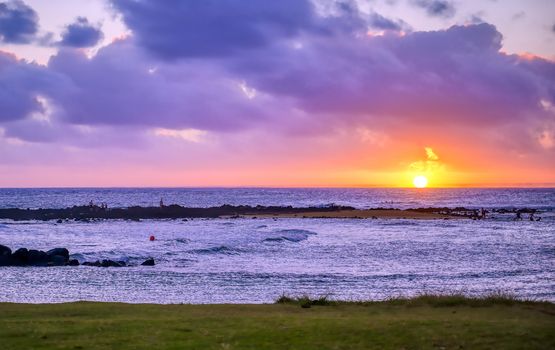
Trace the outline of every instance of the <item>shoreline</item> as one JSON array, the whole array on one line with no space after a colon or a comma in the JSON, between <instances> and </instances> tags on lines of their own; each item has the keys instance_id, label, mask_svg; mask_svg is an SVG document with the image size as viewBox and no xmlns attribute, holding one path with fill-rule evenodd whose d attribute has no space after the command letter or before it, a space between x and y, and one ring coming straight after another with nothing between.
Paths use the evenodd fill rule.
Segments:
<instances>
[{"instance_id":1,"label":"shoreline","mask_svg":"<svg viewBox=\"0 0 555 350\"><path fill-rule=\"evenodd\" d=\"M411 219L434 220L445 219L443 220L454 219L460 219L465 218L462 216L450 215L437 212L427 212L408 209L404 210L398 209L351 209L353 210L324 211L320 211L293 213L277 213L256 215L248 215L245 217L256 218L273 218L277 219L282 218L320 219Z\"/></svg>"}]
</instances>

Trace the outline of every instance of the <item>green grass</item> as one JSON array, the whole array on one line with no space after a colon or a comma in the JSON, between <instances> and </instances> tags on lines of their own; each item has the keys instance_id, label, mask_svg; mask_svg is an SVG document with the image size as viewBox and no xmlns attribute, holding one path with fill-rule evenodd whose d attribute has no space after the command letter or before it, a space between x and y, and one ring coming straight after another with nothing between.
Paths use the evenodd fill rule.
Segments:
<instances>
[{"instance_id":1,"label":"green grass","mask_svg":"<svg viewBox=\"0 0 555 350\"><path fill-rule=\"evenodd\" d=\"M306 297L294 298L283 296L273 305L142 305L81 302L77 303L37 305L27 304L0 304L0 349L15 349L555 349L555 304L517 300L500 295L473 299L458 295L444 296L424 295L413 299L393 299L383 302L337 302L324 297L316 299Z\"/></svg>"}]
</instances>

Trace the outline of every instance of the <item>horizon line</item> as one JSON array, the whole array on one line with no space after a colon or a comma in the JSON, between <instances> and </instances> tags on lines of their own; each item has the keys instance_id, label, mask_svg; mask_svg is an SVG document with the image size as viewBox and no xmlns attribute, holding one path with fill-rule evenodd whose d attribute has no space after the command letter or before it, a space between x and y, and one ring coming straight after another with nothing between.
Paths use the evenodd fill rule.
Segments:
<instances>
[{"instance_id":1,"label":"horizon line","mask_svg":"<svg viewBox=\"0 0 555 350\"><path fill-rule=\"evenodd\" d=\"M208 186L31 186L27 187L17 186L0 186L0 190L15 189L409 189L425 191L425 190L446 189L555 189L555 183L541 183L539 184L514 184L494 185L490 184L476 185L429 186L424 188L416 188L412 186L385 186L361 185L339 186L328 185L326 186L262 186L248 185L226 186L216 185Z\"/></svg>"}]
</instances>

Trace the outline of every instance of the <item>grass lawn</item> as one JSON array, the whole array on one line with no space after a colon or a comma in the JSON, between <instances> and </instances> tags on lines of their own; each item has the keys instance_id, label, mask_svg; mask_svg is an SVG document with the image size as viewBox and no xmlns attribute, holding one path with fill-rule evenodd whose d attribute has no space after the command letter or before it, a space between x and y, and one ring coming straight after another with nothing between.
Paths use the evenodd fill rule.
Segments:
<instances>
[{"instance_id":1,"label":"grass lawn","mask_svg":"<svg viewBox=\"0 0 555 350\"><path fill-rule=\"evenodd\" d=\"M36 305L0 303L0 348L4 350L19 349L333 349L555 349L555 304L547 303L521 302L505 299L469 299L462 297L424 297L414 299L380 302L358 303L282 299L281 303L265 305L144 305L80 302L76 303Z\"/></svg>"}]
</instances>

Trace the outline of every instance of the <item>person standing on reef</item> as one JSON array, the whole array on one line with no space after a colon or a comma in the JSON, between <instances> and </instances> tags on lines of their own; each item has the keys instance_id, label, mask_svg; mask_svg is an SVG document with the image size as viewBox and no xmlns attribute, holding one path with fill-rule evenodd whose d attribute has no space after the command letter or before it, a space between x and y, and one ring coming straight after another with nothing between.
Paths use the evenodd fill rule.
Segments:
<instances>
[{"instance_id":1,"label":"person standing on reef","mask_svg":"<svg viewBox=\"0 0 555 350\"><path fill-rule=\"evenodd\" d=\"M161 198L160 202L160 206L162 209L165 205L164 206L163 198Z\"/></svg>"}]
</instances>

